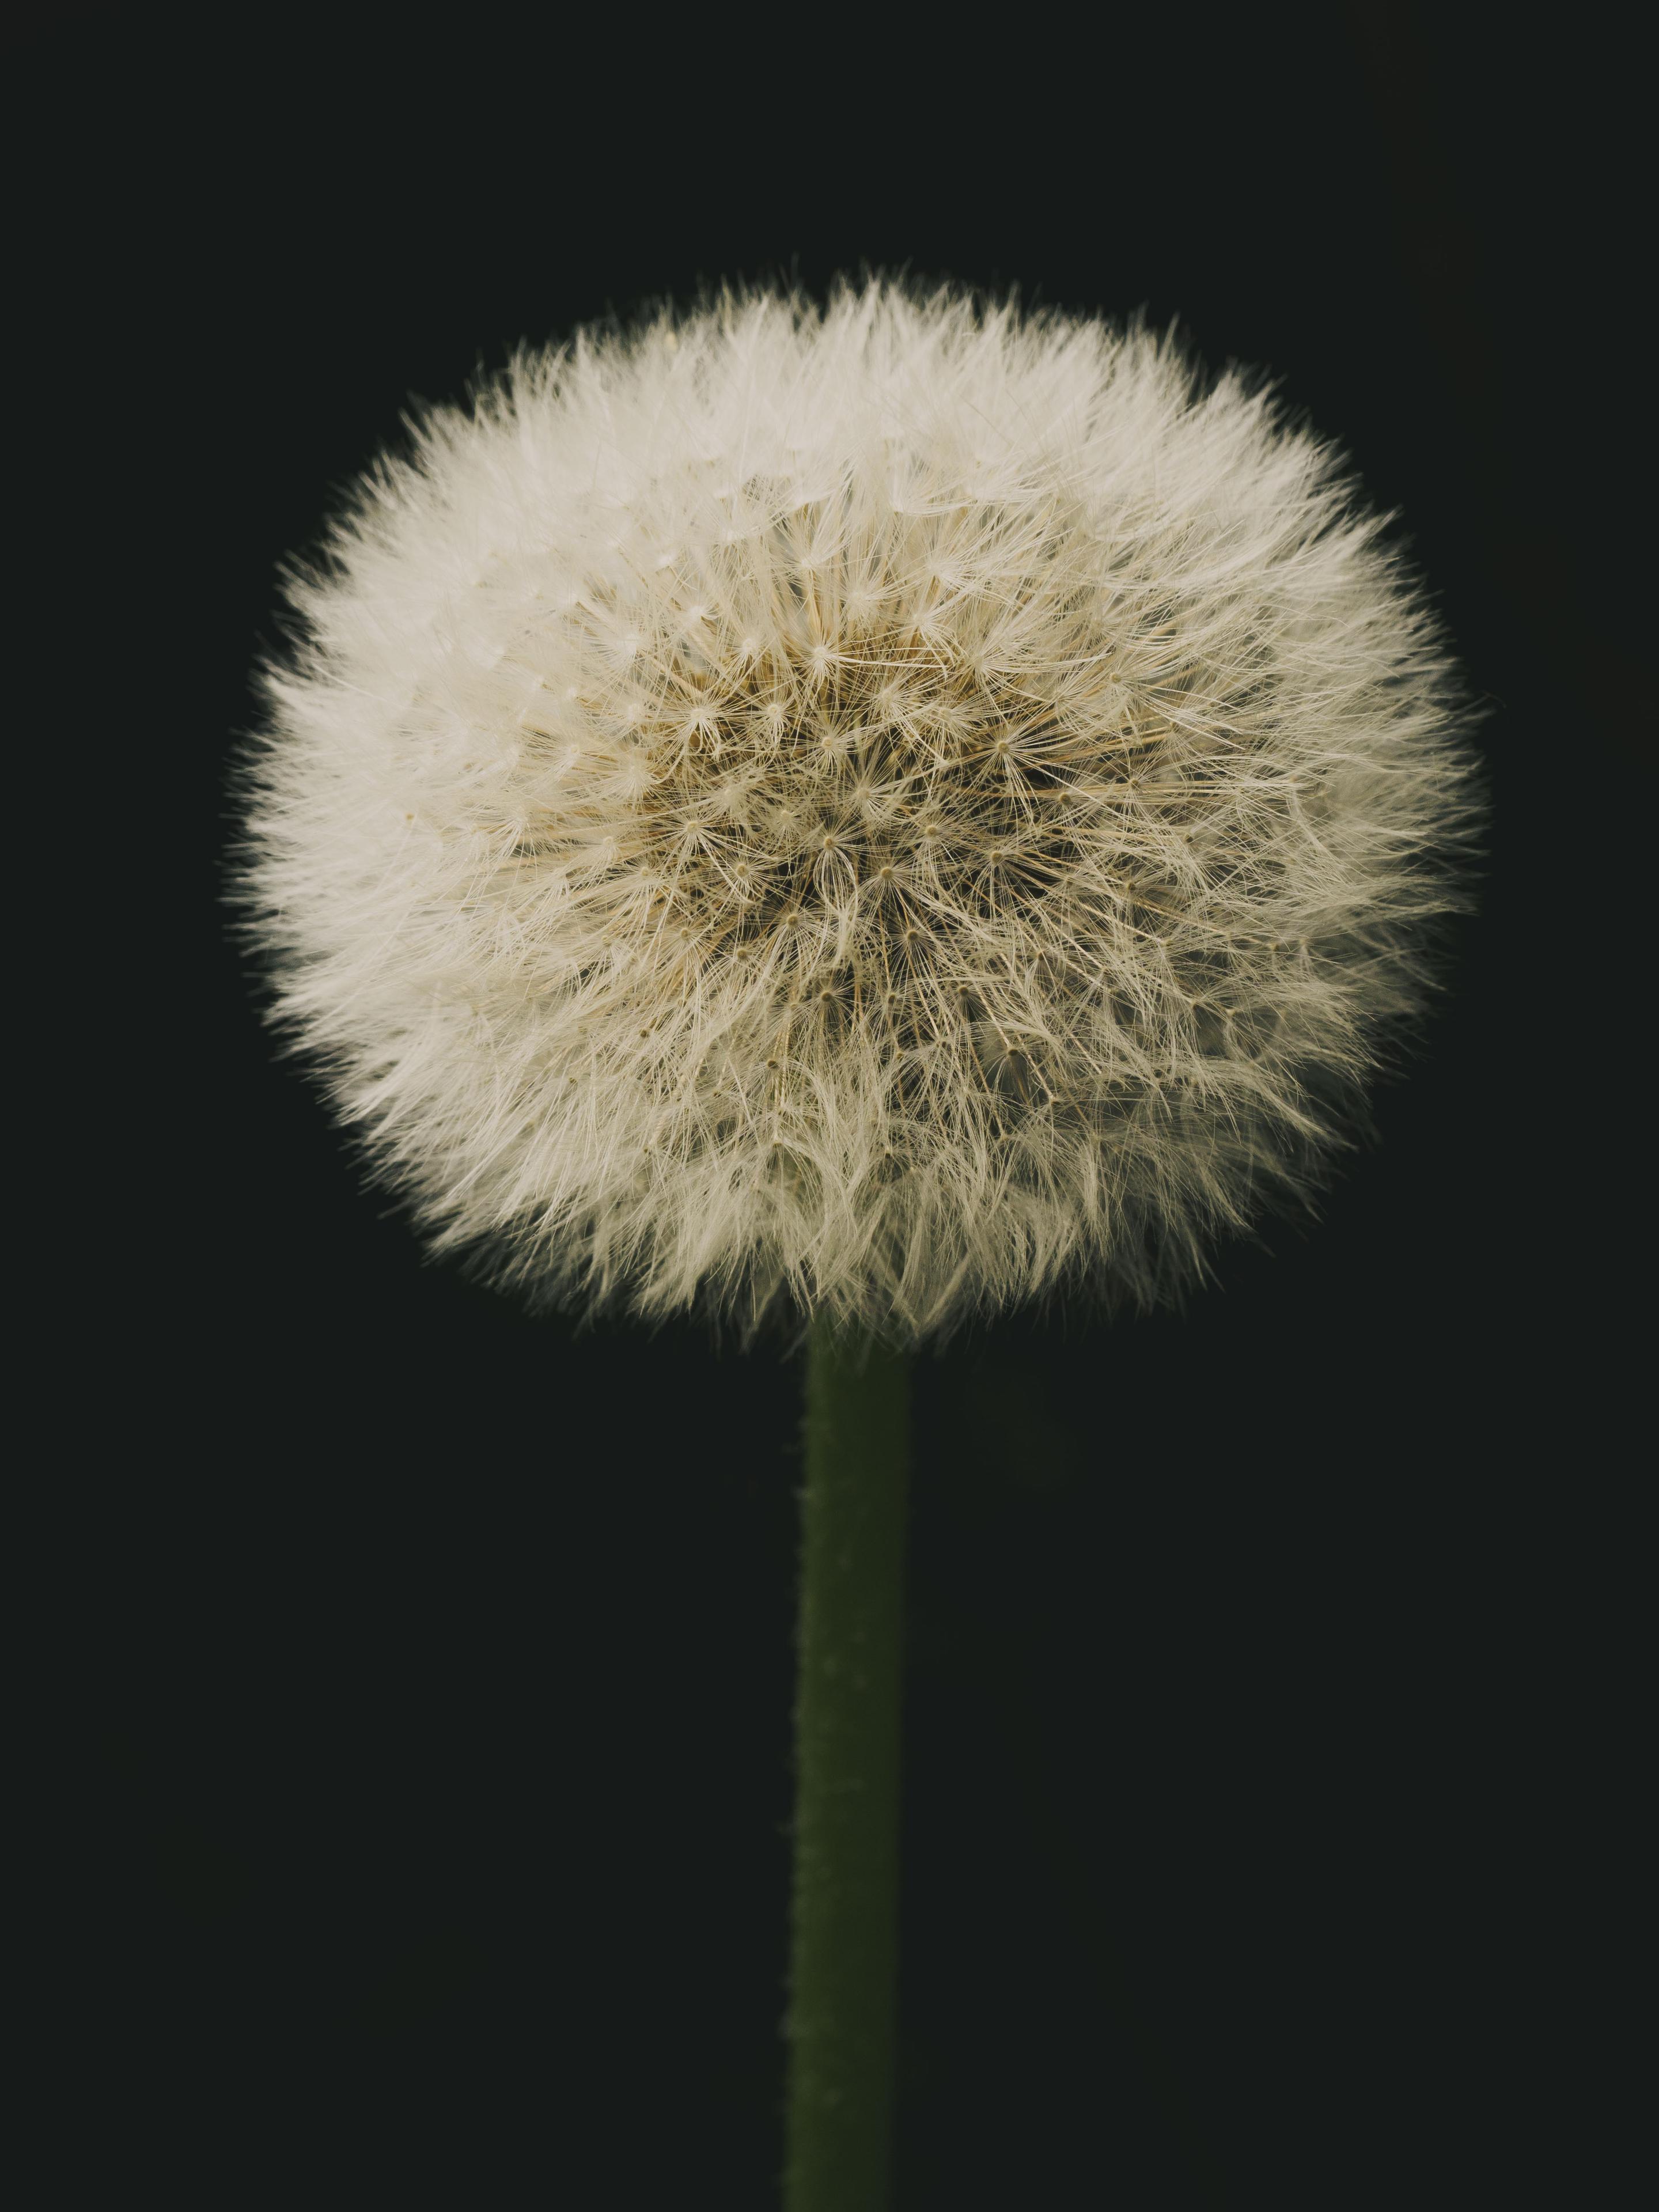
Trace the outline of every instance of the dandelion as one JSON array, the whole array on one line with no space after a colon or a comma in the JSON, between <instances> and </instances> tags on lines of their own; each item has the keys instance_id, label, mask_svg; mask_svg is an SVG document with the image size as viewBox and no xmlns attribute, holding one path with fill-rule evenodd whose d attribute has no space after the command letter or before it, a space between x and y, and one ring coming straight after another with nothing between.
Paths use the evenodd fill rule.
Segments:
<instances>
[{"instance_id":1,"label":"dandelion","mask_svg":"<svg viewBox=\"0 0 1659 2212\"><path fill-rule=\"evenodd\" d=\"M1317 1188L1381 1061L1422 1006L1477 814L1457 672L1427 600L1332 450L1243 374L1209 378L1170 337L872 281L816 308L797 296L726 291L694 313L518 356L464 409L432 409L361 483L315 563L289 574L295 646L263 672L269 719L245 762L246 830L236 885L278 1023L439 1248L466 1252L497 1281L553 1304L812 1322L818 1408L803 1581L801 1818L797 1829L797 1991L866 1939L873 2011L842 2010L817 2043L798 2002L794 2114L880 2102L896 1740L897 1517L835 1611L828 1563L859 1514L855 1462L902 1495L894 1359L915 1343L1075 1280L1105 1299L1154 1304L1202 1277L1215 1236ZM878 2203L873 2151L799 2120L792 2203ZM858 1863L875 1919L813 1921L814 1871ZM870 1702L837 1705L813 1659L883 1650ZM863 1745L863 1796L837 1773L806 1770L828 1740ZM896 1408L883 1444L848 1412L859 1392Z\"/></svg>"}]
</instances>

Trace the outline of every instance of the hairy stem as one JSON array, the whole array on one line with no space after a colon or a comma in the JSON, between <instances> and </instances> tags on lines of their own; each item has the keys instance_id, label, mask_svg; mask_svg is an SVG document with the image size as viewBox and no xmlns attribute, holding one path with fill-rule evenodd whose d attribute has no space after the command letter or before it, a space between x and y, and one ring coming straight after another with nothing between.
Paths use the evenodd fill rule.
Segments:
<instances>
[{"instance_id":1,"label":"hairy stem","mask_svg":"<svg viewBox=\"0 0 1659 2212\"><path fill-rule=\"evenodd\" d=\"M902 1591L908 1463L908 1370L904 1358L813 1325L807 1361L795 1729L796 1785L784 2187L785 2212L881 2212L889 2203L896 2046Z\"/></svg>"}]
</instances>

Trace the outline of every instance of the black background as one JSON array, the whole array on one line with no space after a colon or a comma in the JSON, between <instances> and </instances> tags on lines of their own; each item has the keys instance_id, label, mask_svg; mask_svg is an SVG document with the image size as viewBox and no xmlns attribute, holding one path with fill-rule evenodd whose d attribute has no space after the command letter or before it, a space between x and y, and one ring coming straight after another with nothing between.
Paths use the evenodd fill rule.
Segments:
<instances>
[{"instance_id":1,"label":"black background","mask_svg":"<svg viewBox=\"0 0 1659 2212\"><path fill-rule=\"evenodd\" d=\"M1614 2038L1626 1936L1612 1904L1634 1795L1626 1723L1637 1629L1626 1583L1640 1469L1608 1392L1637 1352L1609 1298L1643 1097L1625 1071L1642 1012L1592 1013L1638 805L1634 592L1614 561L1632 352L1591 266L1617 216L1606 92L1632 64L1607 41L1501 58L1425 12L1382 7L1233 24L1185 17L1133 46L1046 15L936 21L909 46L890 22L550 21L463 21L360 50L323 31L239 29L234 49L78 9L12 36L22 119L46 123L27 228L54 283L34 336L85 380L68 536L99 573L98 651L133 629L76 710L113 849L92 983L106 1047L87 1112L100 1179L72 1328L90 1338L55 1433L91 1577L86 1761L100 1808L86 1840L74 2057L86 2126L178 2197L261 2202L769 2205L779 2162L799 1369L683 1327L549 1322L430 1262L260 1027L220 902L228 760L276 611L276 572L419 397L453 398L512 346L713 278L908 267L1077 309L1178 318L1206 358L1267 364L1407 530L1482 701L1494 817L1480 915L1458 931L1449 994L1314 1224L1269 1225L1180 1316L1017 1318L917 1363L908 1714L900 2205L1324 2206L1611 2201L1595 2172L1632 2085Z\"/></svg>"}]
</instances>

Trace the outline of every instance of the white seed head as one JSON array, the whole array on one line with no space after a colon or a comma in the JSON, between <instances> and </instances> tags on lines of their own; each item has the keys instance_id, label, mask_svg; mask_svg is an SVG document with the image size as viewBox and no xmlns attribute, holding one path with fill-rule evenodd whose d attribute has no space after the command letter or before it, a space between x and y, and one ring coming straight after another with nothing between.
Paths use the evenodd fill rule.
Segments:
<instances>
[{"instance_id":1,"label":"white seed head","mask_svg":"<svg viewBox=\"0 0 1659 2212\"><path fill-rule=\"evenodd\" d=\"M1148 1304L1201 1273L1208 1237L1315 1184L1388 1040L1422 1004L1431 925L1460 901L1455 864L1478 819L1459 684L1436 620L1330 451L1237 374L1211 381L1166 337L872 282L817 309L795 297L728 292L697 313L518 358L465 410L435 409L360 483L319 563L289 578L299 641L263 674L269 720L250 750L237 896L271 973L272 1012L441 1244L478 1252L495 1278L564 1302L732 1312L817 1311L902 1341L1036 1294L1068 1274Z\"/></svg>"}]
</instances>

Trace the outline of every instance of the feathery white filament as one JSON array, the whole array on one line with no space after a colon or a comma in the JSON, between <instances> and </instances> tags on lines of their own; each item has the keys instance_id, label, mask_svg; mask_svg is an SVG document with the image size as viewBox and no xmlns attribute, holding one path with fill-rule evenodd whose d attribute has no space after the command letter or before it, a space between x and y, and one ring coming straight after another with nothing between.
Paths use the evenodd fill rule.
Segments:
<instances>
[{"instance_id":1,"label":"feathery white filament","mask_svg":"<svg viewBox=\"0 0 1659 2212\"><path fill-rule=\"evenodd\" d=\"M1385 1037L1423 996L1425 926L1458 901L1451 866L1475 818L1455 672L1425 604L1325 448L1234 374L1210 385L1168 340L878 283L841 290L826 311L763 293L515 362L467 410L429 412L409 460L382 460L333 532L327 562L289 582L304 639L264 679L271 714L252 757L240 892L273 969L275 1015L325 1069L339 1108L443 1243L482 1249L499 1280L660 1312L702 1302L753 1321L782 1300L904 1340L1079 1274L1149 1302L1199 1271L1206 1235L1312 1182Z\"/></svg>"}]
</instances>

